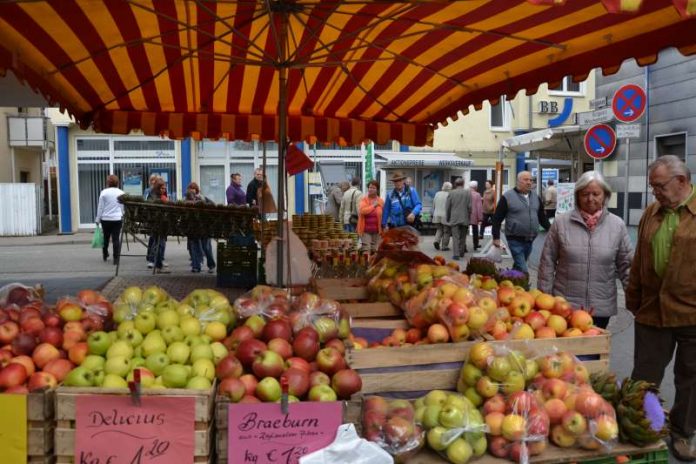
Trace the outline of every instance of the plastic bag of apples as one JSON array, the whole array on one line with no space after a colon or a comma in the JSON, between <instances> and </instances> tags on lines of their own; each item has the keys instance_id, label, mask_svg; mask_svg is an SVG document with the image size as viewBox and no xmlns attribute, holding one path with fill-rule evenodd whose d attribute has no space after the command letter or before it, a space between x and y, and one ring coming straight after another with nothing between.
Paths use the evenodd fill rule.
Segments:
<instances>
[{"instance_id":1,"label":"plastic bag of apples","mask_svg":"<svg viewBox=\"0 0 696 464\"><path fill-rule=\"evenodd\" d=\"M362 434L364 438L377 444L395 458L395 462L402 463L417 454L425 443L425 432L422 426L416 419L415 409L409 400L401 399L391 400L378 396L370 396L363 399L361 415Z\"/></svg>"},{"instance_id":2,"label":"plastic bag of apples","mask_svg":"<svg viewBox=\"0 0 696 464\"><path fill-rule=\"evenodd\" d=\"M428 446L450 462L457 464L464 464L470 460L481 456L485 453L487 445L485 433L486 427L482 415L473 403L467 398L457 393L438 390L433 390L415 402L416 411L415 415L416 421L422 423L427 432L426 439Z\"/></svg>"},{"instance_id":3,"label":"plastic bag of apples","mask_svg":"<svg viewBox=\"0 0 696 464\"><path fill-rule=\"evenodd\" d=\"M611 450L618 441L618 424L614 407L591 388L587 367L571 353L556 350L539 358L539 373L532 383L537 398L543 405L550 419L550 438L555 445L566 448L577 447L589 450Z\"/></svg>"},{"instance_id":4,"label":"plastic bag of apples","mask_svg":"<svg viewBox=\"0 0 696 464\"><path fill-rule=\"evenodd\" d=\"M304 292L293 299L288 316L294 334L297 334L302 328L310 326L316 330L320 337L320 342L324 342L337 337L343 339L350 337L350 316L341 306L337 301L329 299L322 298L315 294L310 292Z\"/></svg>"},{"instance_id":5,"label":"plastic bag of apples","mask_svg":"<svg viewBox=\"0 0 696 464\"><path fill-rule=\"evenodd\" d=\"M4 286L0 287L0 308L7 309L14 309L18 310L27 305L34 302L42 302L43 298L43 288L39 283L34 287L30 287L20 283L12 283Z\"/></svg>"},{"instance_id":6,"label":"plastic bag of apples","mask_svg":"<svg viewBox=\"0 0 696 464\"><path fill-rule=\"evenodd\" d=\"M288 290L262 285L257 285L253 289L236 299L232 305L239 319L245 319L255 315L263 316L267 320L289 313L291 300Z\"/></svg>"},{"instance_id":7,"label":"plastic bag of apples","mask_svg":"<svg viewBox=\"0 0 696 464\"><path fill-rule=\"evenodd\" d=\"M525 390L516 392L508 396L505 400L496 396L486 401L484 405L485 420L489 436L488 449L491 454L497 457L510 459L521 464L527 464L531 456L539 455L547 448L550 420L542 404L533 393Z\"/></svg>"}]
</instances>

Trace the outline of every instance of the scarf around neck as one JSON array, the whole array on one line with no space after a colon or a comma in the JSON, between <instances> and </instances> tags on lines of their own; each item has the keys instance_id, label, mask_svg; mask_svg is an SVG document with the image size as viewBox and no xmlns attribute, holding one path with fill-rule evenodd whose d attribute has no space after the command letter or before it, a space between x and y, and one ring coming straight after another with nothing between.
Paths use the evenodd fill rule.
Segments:
<instances>
[{"instance_id":1,"label":"scarf around neck","mask_svg":"<svg viewBox=\"0 0 696 464\"><path fill-rule=\"evenodd\" d=\"M581 210L579 210L582 217L589 230L592 231L594 230L603 212L603 209L601 209L596 212L592 214L586 212Z\"/></svg>"}]
</instances>

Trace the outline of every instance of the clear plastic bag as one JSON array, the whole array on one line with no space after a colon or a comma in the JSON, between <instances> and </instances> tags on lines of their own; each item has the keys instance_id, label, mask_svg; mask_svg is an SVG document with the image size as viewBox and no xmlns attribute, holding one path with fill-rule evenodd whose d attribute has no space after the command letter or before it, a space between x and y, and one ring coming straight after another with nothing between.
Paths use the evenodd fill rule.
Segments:
<instances>
[{"instance_id":1,"label":"clear plastic bag","mask_svg":"<svg viewBox=\"0 0 696 464\"><path fill-rule=\"evenodd\" d=\"M35 301L43 301L43 287L39 284L33 287L27 286L21 283L12 283L4 286L0 287L0 308L4 308L13 305L19 308Z\"/></svg>"},{"instance_id":2,"label":"clear plastic bag","mask_svg":"<svg viewBox=\"0 0 696 464\"><path fill-rule=\"evenodd\" d=\"M258 315L263 317L268 320L280 316L285 315L289 312L291 301L290 296L287 290L272 287L264 285L258 285L234 301L233 307L238 319L245 319L254 315Z\"/></svg>"},{"instance_id":3,"label":"clear plastic bag","mask_svg":"<svg viewBox=\"0 0 696 464\"><path fill-rule=\"evenodd\" d=\"M400 227L392 228L382 233L382 239L378 248L378 251L387 251L391 250L404 251L408 250L413 251L418 251L418 247L420 240L420 233L414 228L410 226L402 226Z\"/></svg>"},{"instance_id":4,"label":"clear plastic bag","mask_svg":"<svg viewBox=\"0 0 696 464\"><path fill-rule=\"evenodd\" d=\"M377 396L370 396L363 400L361 416L363 437L372 442L376 443L394 457L395 462L405 462L422 448L425 442L425 433L421 425L415 418L416 414L413 406L409 400L390 400Z\"/></svg>"},{"instance_id":5,"label":"clear plastic bag","mask_svg":"<svg viewBox=\"0 0 696 464\"><path fill-rule=\"evenodd\" d=\"M334 338L347 339L350 335L350 317L348 313L341 308L340 304L336 301L322 298L315 294L310 292L305 292L293 299L290 312L288 314L288 318L293 330L296 335L302 328L310 326L316 330L322 343Z\"/></svg>"}]
</instances>

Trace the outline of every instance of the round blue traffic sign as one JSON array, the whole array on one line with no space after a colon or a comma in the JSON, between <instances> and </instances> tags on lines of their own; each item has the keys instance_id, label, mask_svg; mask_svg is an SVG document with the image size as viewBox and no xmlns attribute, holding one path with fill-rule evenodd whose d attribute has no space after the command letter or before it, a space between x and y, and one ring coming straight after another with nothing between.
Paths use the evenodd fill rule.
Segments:
<instances>
[{"instance_id":1,"label":"round blue traffic sign","mask_svg":"<svg viewBox=\"0 0 696 464\"><path fill-rule=\"evenodd\" d=\"M603 159L609 156L614 150L616 146L616 135L613 129L609 126L605 124L599 124L591 127L586 133L584 139L584 146L588 155L596 159Z\"/></svg>"},{"instance_id":2,"label":"round blue traffic sign","mask_svg":"<svg viewBox=\"0 0 696 464\"><path fill-rule=\"evenodd\" d=\"M622 122L627 123L635 121L643 115L647 104L647 96L643 88L634 84L628 84L619 88L614 95L612 102L612 109L616 119Z\"/></svg>"}]
</instances>

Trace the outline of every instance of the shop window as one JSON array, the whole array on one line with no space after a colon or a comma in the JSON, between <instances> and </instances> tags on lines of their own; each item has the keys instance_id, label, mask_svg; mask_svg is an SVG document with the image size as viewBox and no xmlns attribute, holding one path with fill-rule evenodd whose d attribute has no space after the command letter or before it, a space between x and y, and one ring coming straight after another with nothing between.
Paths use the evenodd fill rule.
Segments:
<instances>
[{"instance_id":1,"label":"shop window","mask_svg":"<svg viewBox=\"0 0 696 464\"><path fill-rule=\"evenodd\" d=\"M686 161L686 133L677 133L675 134L671 134L656 136L655 139L655 148L656 156L673 155L678 156L682 161Z\"/></svg>"},{"instance_id":2,"label":"shop window","mask_svg":"<svg viewBox=\"0 0 696 464\"><path fill-rule=\"evenodd\" d=\"M109 151L109 139L85 138L83 139L77 139L77 151Z\"/></svg>"},{"instance_id":3,"label":"shop window","mask_svg":"<svg viewBox=\"0 0 696 464\"><path fill-rule=\"evenodd\" d=\"M549 87L549 94L563 94L580 95L584 95L584 91L585 85L584 81L582 82L574 82L571 76L565 76L559 85L555 87Z\"/></svg>"},{"instance_id":4,"label":"shop window","mask_svg":"<svg viewBox=\"0 0 696 464\"><path fill-rule=\"evenodd\" d=\"M105 188L106 179L109 174L109 164L105 163L98 164L78 164L78 192L79 198L80 224L93 224L95 220L96 216L99 195L101 190Z\"/></svg>"},{"instance_id":5,"label":"shop window","mask_svg":"<svg viewBox=\"0 0 696 464\"><path fill-rule=\"evenodd\" d=\"M202 165L200 168L200 183L201 193L208 198L218 204L226 204L226 190L230 183L230 179L225 179L225 170L223 165ZM232 173L236 171L231 171Z\"/></svg>"}]
</instances>

